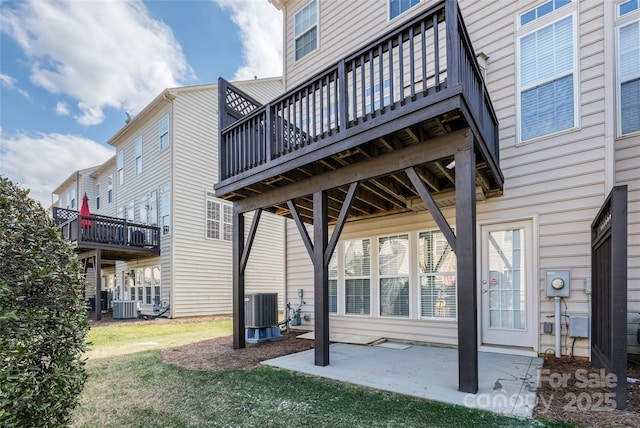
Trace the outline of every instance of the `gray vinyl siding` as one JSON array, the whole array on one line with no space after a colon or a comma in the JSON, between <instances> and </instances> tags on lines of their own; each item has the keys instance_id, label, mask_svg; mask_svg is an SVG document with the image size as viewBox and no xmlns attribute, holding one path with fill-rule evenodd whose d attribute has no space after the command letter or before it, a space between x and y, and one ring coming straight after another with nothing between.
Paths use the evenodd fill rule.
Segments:
<instances>
[{"instance_id":1,"label":"gray vinyl siding","mask_svg":"<svg viewBox=\"0 0 640 428\"><path fill-rule=\"evenodd\" d=\"M218 89L214 84L203 87L184 88L177 91L177 97L174 101L174 114L173 168L175 172L173 183L173 233L174 245L172 259L174 278L172 317L218 314L230 314L232 310L232 242L206 238L206 192L213 192L213 185L217 180L217 147ZM283 219L263 213L250 257L246 274L246 292L277 292L282 300L284 295L284 258ZM238 87L261 102L268 102L282 93L281 79L265 79L237 83ZM247 215L247 231L253 215Z\"/></svg>"},{"instance_id":2,"label":"gray vinyl siding","mask_svg":"<svg viewBox=\"0 0 640 428\"><path fill-rule=\"evenodd\" d=\"M605 125L608 118L605 107L615 95L614 76L608 75L604 49L612 49L612 35L606 35L606 17L615 15L604 8L615 7L607 2L576 2L567 8L574 8L577 21L577 65L574 75L578 80L576 128L519 144L517 136L517 70L518 18L520 14L546 2L542 1L484 1L460 0L459 5L475 51L487 55L486 83L499 120L500 132L500 165L505 177L504 196L477 203L477 225L530 219L533 223L536 282L539 298L537 319L539 335L536 350L541 353L553 348L554 336L543 334L541 326L553 312L553 300L545 296L545 278L547 269L571 268L571 294L562 310L568 314L585 314L589 313L590 297L584 292L585 280L591 276L590 249L590 225L609 191L607 173L615 166L606 144L612 141ZM386 2L320 2L319 49L301 60L293 61L293 14L306 5L306 1L288 2L285 16L286 34L285 53L286 87L291 88L391 28L434 3L424 1L397 20L387 22ZM640 211L640 138L636 137L616 141L615 182L629 184L629 348L640 350L631 336L640 325ZM412 336L412 321L331 316L331 330L405 339ZM313 280L310 273L303 277L301 269L311 269L310 263L296 267L300 257L288 246L287 296L291 299L295 294L295 288ZM444 329L426 320L416 322L422 327L416 338L447 344L455 344L457 333L454 328ZM575 345L575 355L588 356L588 341L580 338ZM289 226L287 244L297 249L302 242L294 243L297 230ZM377 231L389 219L382 219L363 225ZM344 238L356 224L345 227ZM568 352L563 337L563 354ZM427 214L426 225L432 222ZM345 28L350 37L344 37Z\"/></svg>"}]
</instances>

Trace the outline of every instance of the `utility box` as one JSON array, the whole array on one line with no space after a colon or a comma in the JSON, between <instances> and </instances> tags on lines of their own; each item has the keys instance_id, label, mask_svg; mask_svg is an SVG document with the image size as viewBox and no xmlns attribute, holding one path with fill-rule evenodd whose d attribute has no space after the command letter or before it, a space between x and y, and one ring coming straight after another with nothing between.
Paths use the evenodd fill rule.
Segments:
<instances>
[{"instance_id":1,"label":"utility box","mask_svg":"<svg viewBox=\"0 0 640 428\"><path fill-rule=\"evenodd\" d=\"M245 298L245 328L258 328L269 327L278 325L278 297L277 293L259 293L255 294L248 294Z\"/></svg>"},{"instance_id":2,"label":"utility box","mask_svg":"<svg viewBox=\"0 0 640 428\"><path fill-rule=\"evenodd\" d=\"M547 297L569 297L571 275L569 269L557 269L555 270L548 270L546 273L546 293Z\"/></svg>"},{"instance_id":3,"label":"utility box","mask_svg":"<svg viewBox=\"0 0 640 428\"><path fill-rule=\"evenodd\" d=\"M589 319L588 315L577 315L570 315L569 318L568 334L570 338L571 337L589 338Z\"/></svg>"}]
</instances>

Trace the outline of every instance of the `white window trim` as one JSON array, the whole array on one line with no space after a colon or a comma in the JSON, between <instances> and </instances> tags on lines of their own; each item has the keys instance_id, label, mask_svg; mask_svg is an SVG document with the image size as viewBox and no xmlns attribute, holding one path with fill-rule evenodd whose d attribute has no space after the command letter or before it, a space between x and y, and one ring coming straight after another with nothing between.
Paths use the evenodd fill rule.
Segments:
<instances>
[{"instance_id":1,"label":"white window trim","mask_svg":"<svg viewBox=\"0 0 640 428\"><path fill-rule=\"evenodd\" d=\"M338 268L338 275L339 279L337 293L344 295L342 313L346 317L369 318L380 317L376 315L379 311L376 297L379 293L379 288L376 283L377 279L376 271L377 267L377 242L377 237L366 236L366 237L346 239L341 242L342 250L339 255ZM344 243L347 241L362 240L369 240L369 263L370 270L368 276L360 275L347 277L345 273L345 254ZM359 280L360 279L369 279L369 314L363 314L347 313L346 283L347 279Z\"/></svg>"},{"instance_id":2,"label":"white window trim","mask_svg":"<svg viewBox=\"0 0 640 428\"><path fill-rule=\"evenodd\" d=\"M140 135L134 139L134 145L135 159L134 166L135 176L142 174L143 170L142 160L143 144L142 135ZM140 162L140 166L138 169L138 159Z\"/></svg>"},{"instance_id":3,"label":"white window trim","mask_svg":"<svg viewBox=\"0 0 640 428\"><path fill-rule=\"evenodd\" d=\"M615 60L616 92L616 132L618 138L623 138L636 137L640 134L640 130L634 131L627 133L622 133L622 116L621 105L622 101L621 86L622 82L620 76L619 64L620 56L620 31L624 26L635 24L640 26L640 9L624 16L625 19L621 19L620 22L616 22L615 30L616 56ZM633 16L635 18L629 19L626 18ZM618 4L616 8L619 12Z\"/></svg>"},{"instance_id":4,"label":"white window trim","mask_svg":"<svg viewBox=\"0 0 640 428\"><path fill-rule=\"evenodd\" d=\"M159 142L160 150L163 151L168 148L169 148L170 144L170 134L169 136L170 126L169 116L168 114L164 116L163 116L158 123L159 130L160 134L158 142ZM162 131L160 126L165 119L167 123L167 128L164 132ZM167 143L166 147L162 147L162 137L167 134Z\"/></svg>"},{"instance_id":5,"label":"white window trim","mask_svg":"<svg viewBox=\"0 0 640 428\"><path fill-rule=\"evenodd\" d=\"M399 233L394 233L377 236L375 239L376 245L376 269L375 273L377 284L377 294L378 303L377 311L378 317L384 319L412 319L413 317L412 285L415 281L411 273L414 262L412 255L414 232L401 232ZM384 275L380 273L380 239L403 236L403 234L407 236L409 264L409 271L404 275ZM382 315L382 298L381 293L382 290L381 279L397 278L404 278L405 276L408 280L408 315Z\"/></svg>"},{"instance_id":6,"label":"white window trim","mask_svg":"<svg viewBox=\"0 0 640 428\"><path fill-rule=\"evenodd\" d=\"M225 239L224 228L225 224L230 224L224 221L224 212L225 206L232 209L232 205L218 198L209 195L210 191L205 191L205 219L204 236L206 240L224 242L231 243L234 239ZM208 236L208 231L209 229L208 224L209 220L208 213L208 203L211 202L218 204L220 217L218 221L219 222L218 229L219 234L219 238L216 238Z\"/></svg>"},{"instance_id":7,"label":"white window trim","mask_svg":"<svg viewBox=\"0 0 640 428\"><path fill-rule=\"evenodd\" d=\"M390 15L391 15L391 7L390 0L387 0L386 3L386 18L388 23L396 21L402 17L406 15L411 11L417 9L423 1L424 0L419 0L419 3L411 7L392 18Z\"/></svg>"},{"instance_id":8,"label":"white window trim","mask_svg":"<svg viewBox=\"0 0 640 428\"><path fill-rule=\"evenodd\" d=\"M293 14L292 27L293 25L293 42L292 51L294 62L294 64L304 60L309 57L313 56L317 52L320 50L320 20L319 5L320 1L316 0L315 7L316 5L316 21L315 25L316 29L316 48L311 51L300 58L296 60L296 43L298 39L309 32L314 26L309 27L305 32L298 36L295 35L295 20L297 15L314 0L310 0L309 2L305 3L303 7L299 10Z\"/></svg>"},{"instance_id":9,"label":"white window trim","mask_svg":"<svg viewBox=\"0 0 640 428\"><path fill-rule=\"evenodd\" d=\"M578 32L576 4L574 2L570 7L562 8L525 25L526 31L518 31L516 35L516 85L515 90L516 100L516 146L533 143L542 140L567 133L573 132L581 128L580 119L580 96L579 89L580 85L579 62L579 57L578 53L580 44L578 36ZM521 77L520 60L521 56L520 47L520 40L524 37L532 33L536 32L565 18L572 15L572 32L574 45L573 50L573 66L572 73L573 77L574 109L574 126L566 129L525 140L522 139L522 126L521 121L522 117L521 102ZM519 22L519 13L516 18ZM560 76L554 76L555 79Z\"/></svg>"},{"instance_id":10,"label":"white window trim","mask_svg":"<svg viewBox=\"0 0 640 428\"><path fill-rule=\"evenodd\" d=\"M124 185L124 154L123 150L119 150L116 155L117 172L117 176L118 186Z\"/></svg>"},{"instance_id":11,"label":"white window trim","mask_svg":"<svg viewBox=\"0 0 640 428\"><path fill-rule=\"evenodd\" d=\"M449 323L456 323L458 320L458 309L457 305L458 301L458 288L457 284L458 276L458 272L455 272L456 278L455 303L456 307L456 317L448 317L422 316L422 306L421 279L425 276L429 276L431 275L420 272L419 259L419 243L420 233L427 232L442 232L437 228L428 229L419 230L415 232L416 242L416 259L415 266L417 274L415 285L418 296L418 319L428 321L433 321Z\"/></svg>"}]
</instances>

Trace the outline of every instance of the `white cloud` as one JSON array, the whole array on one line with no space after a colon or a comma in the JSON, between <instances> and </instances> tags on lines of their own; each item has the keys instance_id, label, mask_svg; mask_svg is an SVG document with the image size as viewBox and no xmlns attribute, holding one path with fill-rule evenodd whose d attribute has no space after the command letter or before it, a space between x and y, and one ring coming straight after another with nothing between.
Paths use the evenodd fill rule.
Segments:
<instances>
[{"instance_id":1,"label":"white cloud","mask_svg":"<svg viewBox=\"0 0 640 428\"><path fill-rule=\"evenodd\" d=\"M282 76L282 13L266 0L247 0L243 1L231 0L214 0L220 7L230 10L232 15L232 20L238 27L240 40L243 46L243 64L236 72L234 79L239 80L253 79L255 75L261 78L278 76Z\"/></svg>"},{"instance_id":2,"label":"white cloud","mask_svg":"<svg viewBox=\"0 0 640 428\"><path fill-rule=\"evenodd\" d=\"M63 182L74 171L102 164L113 155L113 150L91 140L75 135L67 135L55 133L30 135L20 134L9 137L0 132L0 174L7 177L22 187L31 189L30 196L41 203L45 209L52 205L51 192Z\"/></svg>"},{"instance_id":3,"label":"white cloud","mask_svg":"<svg viewBox=\"0 0 640 428\"><path fill-rule=\"evenodd\" d=\"M70 116L70 113L67 102L59 101L56 105L56 113L61 116Z\"/></svg>"},{"instance_id":4,"label":"white cloud","mask_svg":"<svg viewBox=\"0 0 640 428\"><path fill-rule=\"evenodd\" d=\"M2 85L12 90L14 90L27 99L31 100L31 98L28 92L22 89L17 86L17 80L11 76L6 74L0 73L0 81Z\"/></svg>"},{"instance_id":5,"label":"white cloud","mask_svg":"<svg viewBox=\"0 0 640 428\"><path fill-rule=\"evenodd\" d=\"M179 86L182 81L194 78L193 71L188 64L180 45L167 25L151 18L145 6L140 0L125 1L76 1L54 2L39 0L31 0L24 2L16 2L14 7L2 7L0 18L0 28L15 40L29 59L31 67L31 81L54 94L68 96L78 101L79 114L74 116L79 124L94 125L104 121L103 109L109 107L134 111L139 111L156 95L165 88Z\"/></svg>"}]
</instances>

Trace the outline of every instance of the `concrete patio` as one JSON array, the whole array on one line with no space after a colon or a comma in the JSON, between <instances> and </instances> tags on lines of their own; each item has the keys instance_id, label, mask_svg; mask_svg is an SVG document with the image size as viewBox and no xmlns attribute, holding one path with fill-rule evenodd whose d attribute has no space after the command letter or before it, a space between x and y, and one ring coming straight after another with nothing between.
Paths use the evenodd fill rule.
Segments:
<instances>
[{"instance_id":1,"label":"concrete patio","mask_svg":"<svg viewBox=\"0 0 640 428\"><path fill-rule=\"evenodd\" d=\"M384 342L378 345L366 346L342 343L333 343L330 348L330 365L323 367L314 365L314 351L310 350L265 361L263 364L354 384L462 406L481 409L516 417L531 417L535 403L539 371L543 362L542 358L478 352L479 374L479 389L476 395L458 391L458 355L456 349L391 342Z\"/></svg>"}]
</instances>

